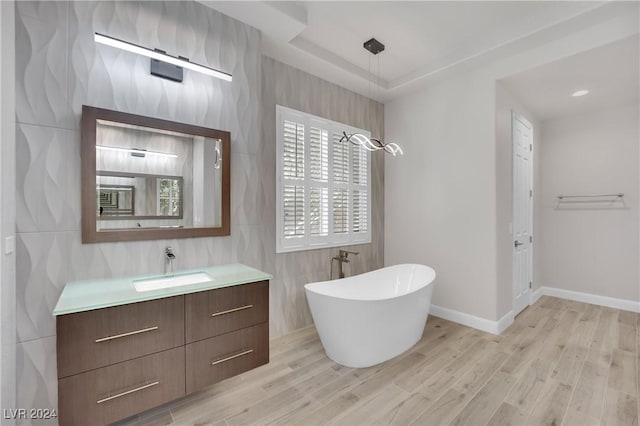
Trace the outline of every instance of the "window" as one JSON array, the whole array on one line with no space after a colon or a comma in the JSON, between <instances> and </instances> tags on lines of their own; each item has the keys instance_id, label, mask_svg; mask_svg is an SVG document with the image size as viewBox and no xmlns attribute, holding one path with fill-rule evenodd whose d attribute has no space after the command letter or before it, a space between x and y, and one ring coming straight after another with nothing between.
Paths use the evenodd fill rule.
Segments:
<instances>
[{"instance_id":1,"label":"window","mask_svg":"<svg viewBox=\"0 0 640 426\"><path fill-rule=\"evenodd\" d=\"M276 249L278 253L365 243L371 243L370 220L370 152L346 141L340 141L343 132L371 135L366 131L277 105L277 174L276 178L277 198L277 227Z\"/></svg>"},{"instance_id":2,"label":"window","mask_svg":"<svg viewBox=\"0 0 640 426\"><path fill-rule=\"evenodd\" d=\"M157 178L157 197L158 201L157 208L157 216L180 216L180 188L178 179L167 179Z\"/></svg>"}]
</instances>

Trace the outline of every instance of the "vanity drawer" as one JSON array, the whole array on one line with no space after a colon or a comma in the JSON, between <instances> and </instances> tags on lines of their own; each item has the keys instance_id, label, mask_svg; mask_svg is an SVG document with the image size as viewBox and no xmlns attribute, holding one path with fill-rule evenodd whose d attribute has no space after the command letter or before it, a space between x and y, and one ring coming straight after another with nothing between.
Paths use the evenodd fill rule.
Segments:
<instances>
[{"instance_id":1,"label":"vanity drawer","mask_svg":"<svg viewBox=\"0 0 640 426\"><path fill-rule=\"evenodd\" d=\"M184 295L144 302L57 316L57 339L58 377L60 378L172 348L184 345Z\"/></svg>"},{"instance_id":2,"label":"vanity drawer","mask_svg":"<svg viewBox=\"0 0 640 426\"><path fill-rule=\"evenodd\" d=\"M185 300L186 342L189 343L237 330L267 321L269 317L269 284L267 280L255 283L240 285L186 295Z\"/></svg>"},{"instance_id":3,"label":"vanity drawer","mask_svg":"<svg viewBox=\"0 0 640 426\"><path fill-rule=\"evenodd\" d=\"M263 323L258 325L186 345L186 392L190 393L225 379L269 362L269 330L268 323Z\"/></svg>"},{"instance_id":4,"label":"vanity drawer","mask_svg":"<svg viewBox=\"0 0 640 426\"><path fill-rule=\"evenodd\" d=\"M127 417L185 395L185 381L184 370L185 352L184 347L177 348L60 379L58 383L59 397L58 405L61 425L86 425L107 424Z\"/></svg>"}]
</instances>

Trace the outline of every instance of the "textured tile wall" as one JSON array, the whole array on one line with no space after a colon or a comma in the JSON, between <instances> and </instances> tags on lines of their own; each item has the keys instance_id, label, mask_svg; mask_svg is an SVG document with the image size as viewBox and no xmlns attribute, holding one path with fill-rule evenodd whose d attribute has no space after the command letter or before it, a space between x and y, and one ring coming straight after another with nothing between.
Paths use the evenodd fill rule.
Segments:
<instances>
[{"instance_id":1,"label":"textured tile wall","mask_svg":"<svg viewBox=\"0 0 640 426\"><path fill-rule=\"evenodd\" d=\"M338 249L323 249L280 254L274 253L276 224L275 211L276 137L276 105L281 105L368 130L375 136L384 135L383 105L364 97L270 58L264 57L262 65L263 72L262 89L262 130L263 142L260 154L263 167L262 189L258 192L266 197L263 204L265 208L260 218L268 265L275 265L275 281L271 288L271 302L272 334L279 335L291 330L311 324L312 320L307 305L303 286L307 283L329 279L331 257L337 255ZM372 243L353 246L349 249L359 252L346 267L346 273L354 275L383 267L384 207L384 153L372 153Z\"/></svg>"},{"instance_id":2,"label":"textured tile wall","mask_svg":"<svg viewBox=\"0 0 640 426\"><path fill-rule=\"evenodd\" d=\"M265 198L258 195L261 165L260 155L261 39L258 31L194 2L18 2L16 20L17 218L17 406L23 408L57 407L57 380L55 352L55 321L52 310L66 281L161 272L163 247L172 245L177 255L177 269L241 261L273 272L266 263L257 213L264 209L258 204ZM80 117L83 104L228 130L232 133L233 182L232 187L233 213L231 237L82 245L80 231ZM150 76L146 59L95 43L92 36L95 30L147 46L157 47L233 73L234 81L229 83L186 70L182 85Z\"/></svg>"},{"instance_id":3,"label":"textured tile wall","mask_svg":"<svg viewBox=\"0 0 640 426\"><path fill-rule=\"evenodd\" d=\"M17 406L23 408L57 407L57 380L55 352L55 320L51 313L66 281L162 272L162 248L171 244L177 255L177 268L191 268L239 261L272 273L271 296L271 336L277 336L312 323L303 290L304 283L328 279L332 250L318 250L280 255L275 255L275 103L284 105L370 130L375 135L382 134L383 110L380 104L285 65L261 56L261 41L259 31L194 2L17 2L16 31L17 207ZM228 130L232 133L232 229L229 237L95 244L81 245L80 222L80 112L83 104ZM150 76L146 59L94 43L93 31L101 32L147 46L157 47L227 71L235 77L231 84L187 71L182 85ZM373 244L352 247L361 253L350 266L352 274L383 267L383 157L374 155L373 175Z\"/></svg>"}]
</instances>

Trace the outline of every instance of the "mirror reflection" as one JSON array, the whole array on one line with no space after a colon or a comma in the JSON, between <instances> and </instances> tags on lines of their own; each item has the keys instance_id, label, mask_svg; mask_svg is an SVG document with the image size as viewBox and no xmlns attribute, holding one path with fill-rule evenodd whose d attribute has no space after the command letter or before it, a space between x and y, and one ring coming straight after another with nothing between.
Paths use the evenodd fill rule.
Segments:
<instances>
[{"instance_id":1,"label":"mirror reflection","mask_svg":"<svg viewBox=\"0 0 640 426\"><path fill-rule=\"evenodd\" d=\"M127 173L97 171L97 218L106 220L130 218L145 219L183 218L182 206L183 180L181 176L162 176Z\"/></svg>"},{"instance_id":2,"label":"mirror reflection","mask_svg":"<svg viewBox=\"0 0 640 426\"><path fill-rule=\"evenodd\" d=\"M96 124L96 230L105 230L144 228L176 228L221 227L222 194L221 140L206 137L99 119Z\"/></svg>"}]
</instances>

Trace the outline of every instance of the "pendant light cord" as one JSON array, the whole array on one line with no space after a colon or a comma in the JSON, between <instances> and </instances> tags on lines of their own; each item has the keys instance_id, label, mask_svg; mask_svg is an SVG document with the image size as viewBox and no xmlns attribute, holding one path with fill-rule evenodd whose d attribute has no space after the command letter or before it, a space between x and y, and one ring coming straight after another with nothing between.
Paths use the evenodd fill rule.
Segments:
<instances>
[{"instance_id":1,"label":"pendant light cord","mask_svg":"<svg viewBox=\"0 0 640 426\"><path fill-rule=\"evenodd\" d=\"M380 58L378 55L378 63L377 76L378 94L378 102L381 102L380 93Z\"/></svg>"},{"instance_id":2,"label":"pendant light cord","mask_svg":"<svg viewBox=\"0 0 640 426\"><path fill-rule=\"evenodd\" d=\"M368 97L371 98L371 56L369 53L368 58Z\"/></svg>"}]
</instances>

